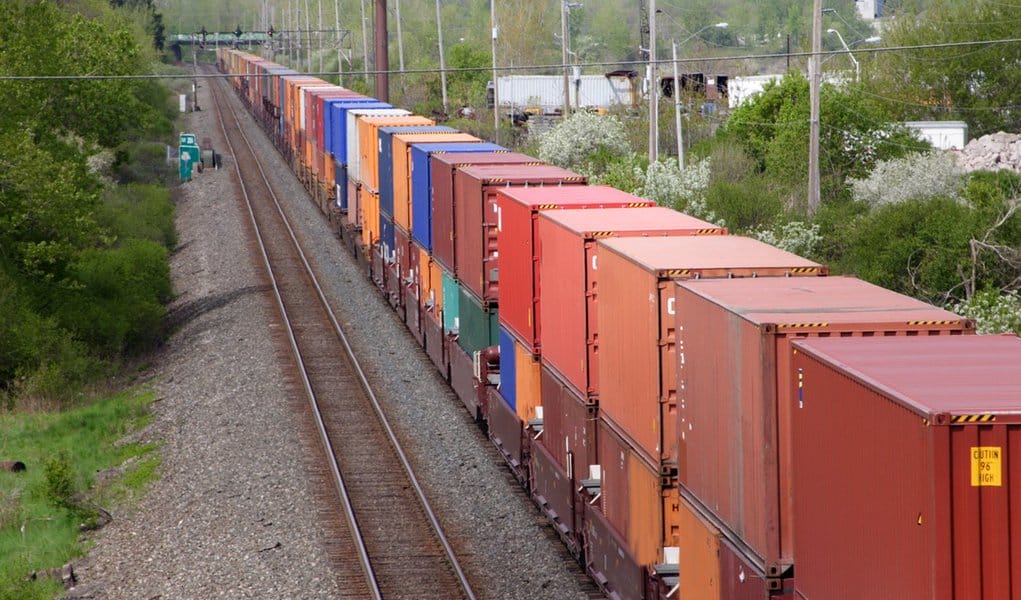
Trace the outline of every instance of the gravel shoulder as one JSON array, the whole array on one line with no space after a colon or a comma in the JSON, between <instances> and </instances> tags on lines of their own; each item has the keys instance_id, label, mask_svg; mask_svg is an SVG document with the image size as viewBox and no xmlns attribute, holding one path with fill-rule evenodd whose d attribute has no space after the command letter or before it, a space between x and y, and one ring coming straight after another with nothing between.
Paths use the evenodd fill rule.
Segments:
<instances>
[{"instance_id":1,"label":"gravel shoulder","mask_svg":"<svg viewBox=\"0 0 1021 600\"><path fill-rule=\"evenodd\" d=\"M178 296L169 310L179 329L153 360L151 377L158 394L153 424L142 435L163 442L161 477L138 505L96 534L91 555L75 567L81 583L71 595L94 598L303 598L336 597L340 592L330 574L327 533L320 523L310 465L317 448L304 434L292 409L295 392L282 373L286 365L272 334L272 304L244 241L246 219L236 197L231 156L224 156L224 170L208 170L180 188L177 220L180 243L171 263ZM417 471L422 483L481 598L580 598L599 597L531 502L510 475L498 453L468 415L417 344L340 243L278 154L253 123L251 139L269 164L267 174L276 184L314 265L325 278L325 290ZM188 127L201 139L208 137L219 152L225 148L210 111L189 114Z\"/></svg>"}]
</instances>

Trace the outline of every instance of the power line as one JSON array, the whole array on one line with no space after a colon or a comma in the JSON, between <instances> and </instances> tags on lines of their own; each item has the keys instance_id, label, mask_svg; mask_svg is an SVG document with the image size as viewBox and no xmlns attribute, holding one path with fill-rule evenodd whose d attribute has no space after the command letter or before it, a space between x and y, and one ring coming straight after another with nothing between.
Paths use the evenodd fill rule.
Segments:
<instances>
[{"instance_id":1,"label":"power line","mask_svg":"<svg viewBox=\"0 0 1021 600\"><path fill-rule=\"evenodd\" d=\"M670 59L657 59L654 63L658 65L701 63L810 57L816 55L822 57L848 54L845 49L831 51L758 54L717 57L680 58L675 61ZM992 40L984 40L870 48L852 48L850 53L898 53L919 50L1014 44L1021 42L1021 37ZM35 80L108 80L131 79L169 79L194 78L193 74L169 75L0 75L0 81ZM649 60L628 60L581 63L567 66L590 67L619 67L624 66L643 67L649 64ZM354 75L433 74L442 70L434 69L378 70L350 71ZM549 70L558 72L564 68L565 64L540 64L538 65L500 66L496 69L503 72ZM492 66L479 67L448 67L446 73L458 73L489 72L493 70ZM197 76L206 79L245 77L239 74L202 74ZM336 71L323 72L299 71L298 74L310 76L336 76Z\"/></svg>"}]
</instances>

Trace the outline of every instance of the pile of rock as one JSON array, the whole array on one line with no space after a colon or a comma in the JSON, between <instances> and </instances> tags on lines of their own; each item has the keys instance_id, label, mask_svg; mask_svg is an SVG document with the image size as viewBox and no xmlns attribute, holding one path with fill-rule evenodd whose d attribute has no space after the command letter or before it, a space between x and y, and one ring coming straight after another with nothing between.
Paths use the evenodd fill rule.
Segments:
<instances>
[{"instance_id":1,"label":"pile of rock","mask_svg":"<svg viewBox=\"0 0 1021 600\"><path fill-rule=\"evenodd\" d=\"M962 150L953 152L958 156L958 165L968 172L979 170L998 170L1007 169L1021 174L1021 134L1014 134L999 132L980 137L969 142Z\"/></svg>"}]
</instances>

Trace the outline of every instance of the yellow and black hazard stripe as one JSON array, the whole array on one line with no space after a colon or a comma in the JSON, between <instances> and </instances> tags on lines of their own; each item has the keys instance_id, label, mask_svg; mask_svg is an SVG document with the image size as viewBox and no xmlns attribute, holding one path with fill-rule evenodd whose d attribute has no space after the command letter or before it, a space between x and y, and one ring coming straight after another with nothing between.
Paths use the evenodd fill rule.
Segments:
<instances>
[{"instance_id":1,"label":"yellow and black hazard stripe","mask_svg":"<svg viewBox=\"0 0 1021 600\"><path fill-rule=\"evenodd\" d=\"M815 323L784 323L778 324L777 328L788 329L796 329L819 328L823 328L829 325L827 322L819 322Z\"/></svg>"},{"instance_id":2,"label":"yellow and black hazard stripe","mask_svg":"<svg viewBox=\"0 0 1021 600\"><path fill-rule=\"evenodd\" d=\"M798 268L791 268L789 272L794 274L817 273L820 269L817 267L800 267Z\"/></svg>"},{"instance_id":3,"label":"yellow and black hazard stripe","mask_svg":"<svg viewBox=\"0 0 1021 600\"><path fill-rule=\"evenodd\" d=\"M951 417L951 423L981 423L994 422L996 419L996 415L986 414L980 414L978 415L955 415Z\"/></svg>"},{"instance_id":4,"label":"yellow and black hazard stripe","mask_svg":"<svg viewBox=\"0 0 1021 600\"><path fill-rule=\"evenodd\" d=\"M582 176L577 176L575 177L566 177L562 179L561 178L561 182L582 182L586 181L586 178Z\"/></svg>"},{"instance_id":5,"label":"yellow and black hazard stripe","mask_svg":"<svg viewBox=\"0 0 1021 600\"><path fill-rule=\"evenodd\" d=\"M685 277L691 275L691 270L687 269L667 269L660 272L660 277Z\"/></svg>"},{"instance_id":6,"label":"yellow and black hazard stripe","mask_svg":"<svg viewBox=\"0 0 1021 600\"><path fill-rule=\"evenodd\" d=\"M931 320L927 321L921 320L919 321L908 321L906 325L913 326L921 326L944 325L953 325L960 324L962 320Z\"/></svg>"},{"instance_id":7,"label":"yellow and black hazard stripe","mask_svg":"<svg viewBox=\"0 0 1021 600\"><path fill-rule=\"evenodd\" d=\"M723 230L720 228L704 228L696 231L696 235L708 235L721 234Z\"/></svg>"},{"instance_id":8,"label":"yellow and black hazard stripe","mask_svg":"<svg viewBox=\"0 0 1021 600\"><path fill-rule=\"evenodd\" d=\"M598 238L606 237L610 237L615 235L615 231L592 231L587 233L585 237Z\"/></svg>"},{"instance_id":9,"label":"yellow and black hazard stripe","mask_svg":"<svg viewBox=\"0 0 1021 600\"><path fill-rule=\"evenodd\" d=\"M485 183L491 184L496 183L502 183L506 180L503 178L487 178L486 180L485 178Z\"/></svg>"},{"instance_id":10,"label":"yellow and black hazard stripe","mask_svg":"<svg viewBox=\"0 0 1021 600\"><path fill-rule=\"evenodd\" d=\"M633 202L626 205L627 208L632 208L649 207L653 205L651 202Z\"/></svg>"},{"instance_id":11,"label":"yellow and black hazard stripe","mask_svg":"<svg viewBox=\"0 0 1021 600\"><path fill-rule=\"evenodd\" d=\"M561 205L557 204L541 204L537 205L537 210L544 210L559 209Z\"/></svg>"}]
</instances>

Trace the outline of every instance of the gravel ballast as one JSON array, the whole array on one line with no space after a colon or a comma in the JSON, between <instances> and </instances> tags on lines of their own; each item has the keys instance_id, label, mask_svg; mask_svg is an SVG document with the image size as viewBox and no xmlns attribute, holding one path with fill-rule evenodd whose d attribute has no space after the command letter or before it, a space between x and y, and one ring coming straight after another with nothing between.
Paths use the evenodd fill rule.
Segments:
<instances>
[{"instance_id":1,"label":"gravel ballast","mask_svg":"<svg viewBox=\"0 0 1021 600\"><path fill-rule=\"evenodd\" d=\"M71 596L105 598L206 598L210 597L327 598L339 595L325 548L326 536L309 471L318 449L303 433L285 372L289 365L272 333L273 305L244 239L248 217L236 197L232 157L226 152L209 97L199 101L208 111L189 114L191 131L225 154L222 171L207 170L180 188L177 219L180 246L171 260L177 298L169 310L179 329L154 359L151 376L158 395L153 424L141 435L163 443L161 477L139 504L97 533L91 555L75 567L80 583ZM509 473L498 454L435 370L431 362L331 231L324 218L259 129L248 119L250 135L283 202L350 340L478 594L482 598L591 598L595 593L545 521Z\"/></svg>"}]
</instances>

